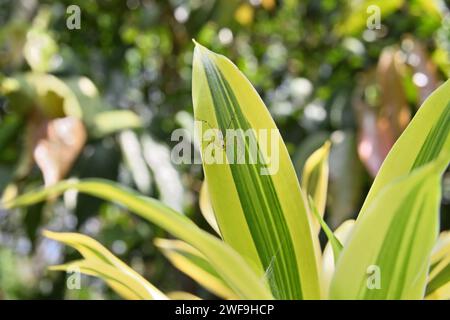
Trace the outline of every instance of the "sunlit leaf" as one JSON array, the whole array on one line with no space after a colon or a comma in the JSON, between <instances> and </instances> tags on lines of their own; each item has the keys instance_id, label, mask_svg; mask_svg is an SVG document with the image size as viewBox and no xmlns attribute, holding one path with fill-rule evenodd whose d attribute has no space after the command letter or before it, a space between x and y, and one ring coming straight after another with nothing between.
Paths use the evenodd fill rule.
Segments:
<instances>
[{"instance_id":1,"label":"sunlit leaf","mask_svg":"<svg viewBox=\"0 0 450 320\"><path fill-rule=\"evenodd\" d=\"M224 281L221 277L200 252L186 243L178 240L156 239L155 244L171 262L174 266L192 278L202 286L218 296L227 299L237 299L237 295L233 291Z\"/></svg>"},{"instance_id":2,"label":"sunlit leaf","mask_svg":"<svg viewBox=\"0 0 450 320\"><path fill-rule=\"evenodd\" d=\"M28 31L26 38L26 42L23 50L25 59L30 67L33 71L42 72L47 72L51 71L57 67L57 54L59 49L57 43L50 35L47 30L42 30L35 28L33 28Z\"/></svg>"},{"instance_id":3,"label":"sunlit leaf","mask_svg":"<svg viewBox=\"0 0 450 320\"><path fill-rule=\"evenodd\" d=\"M154 223L195 248L204 255L209 262L221 275L226 282L240 298L249 299L272 299L270 292L262 282L261 275L257 275L237 252L217 238L197 227L193 222L183 215L171 209L155 199L145 197L132 190L109 181L96 179L77 181L69 180L61 182L51 187L27 193L17 198L2 204L5 208L31 205L62 193L67 190L74 189L87 194L124 205L137 214Z\"/></svg>"},{"instance_id":4,"label":"sunlit leaf","mask_svg":"<svg viewBox=\"0 0 450 320\"><path fill-rule=\"evenodd\" d=\"M450 231L445 231L440 234L437 242L433 250L432 255L431 262L434 266L437 262L441 261L450 254Z\"/></svg>"},{"instance_id":5,"label":"sunlit leaf","mask_svg":"<svg viewBox=\"0 0 450 320\"><path fill-rule=\"evenodd\" d=\"M162 293L154 297L150 292L139 292L139 290L145 290L145 288L141 288L143 283L137 283L136 280L120 270L108 264L102 262L85 260L78 260L80 261L75 261L65 264L48 267L50 271L64 271L71 274L71 273L76 272L99 278L106 282L118 295L124 299L133 300L155 300L153 299L164 300L168 299Z\"/></svg>"},{"instance_id":6,"label":"sunlit leaf","mask_svg":"<svg viewBox=\"0 0 450 320\"><path fill-rule=\"evenodd\" d=\"M242 73L226 58L196 44L193 65L193 99L195 119L201 123L198 133L201 144L204 171L214 211L223 239L245 257L258 273L265 273L275 297L287 299L312 299L321 297L316 252L318 248L317 238L312 235L307 204L301 191L287 150L271 116L258 94ZM241 154L233 155L225 150L235 150L231 144L235 138L223 140L218 135L211 142L200 133L214 128L223 134L228 130L234 130L243 140ZM237 157L253 158L244 164L238 163ZM210 161L204 159L211 156L220 160ZM266 133L265 140L260 136L262 132Z\"/></svg>"},{"instance_id":7,"label":"sunlit leaf","mask_svg":"<svg viewBox=\"0 0 450 320\"><path fill-rule=\"evenodd\" d=\"M63 265L50 267L50 270L56 270L72 272L79 271L83 273L101 278L109 284L118 294L127 299L168 299L165 295L136 272L129 267L95 240L85 235L74 233L57 233L48 231L44 231L44 236L63 243L76 249L84 258L84 260L80 260Z\"/></svg>"},{"instance_id":8,"label":"sunlit leaf","mask_svg":"<svg viewBox=\"0 0 450 320\"><path fill-rule=\"evenodd\" d=\"M431 252L436 240L439 221L440 189L440 177L444 160L440 159L426 165L396 180L384 188L377 196L363 216L358 218L353 229L352 233L341 254L336 266L336 271L331 284L330 295L331 299L422 299L424 295L427 275L430 261Z\"/></svg>"},{"instance_id":9,"label":"sunlit leaf","mask_svg":"<svg viewBox=\"0 0 450 320\"><path fill-rule=\"evenodd\" d=\"M51 10L47 7L44 6L39 8L38 13L34 16L32 25L26 35L26 41L23 50L23 55L32 70L40 73L52 71L57 68L61 59L58 55L59 48L57 43L48 28L51 17Z\"/></svg>"},{"instance_id":10,"label":"sunlit leaf","mask_svg":"<svg viewBox=\"0 0 450 320\"><path fill-rule=\"evenodd\" d=\"M447 280L446 284L441 286L432 292L426 295L425 299L430 300L449 300L450 298L450 282L448 281Z\"/></svg>"},{"instance_id":11,"label":"sunlit leaf","mask_svg":"<svg viewBox=\"0 0 450 320\"><path fill-rule=\"evenodd\" d=\"M438 241L433 250L431 258L431 264L426 291L426 299L438 299L442 300L446 299L450 299L450 232L447 231L440 234Z\"/></svg>"}]
</instances>

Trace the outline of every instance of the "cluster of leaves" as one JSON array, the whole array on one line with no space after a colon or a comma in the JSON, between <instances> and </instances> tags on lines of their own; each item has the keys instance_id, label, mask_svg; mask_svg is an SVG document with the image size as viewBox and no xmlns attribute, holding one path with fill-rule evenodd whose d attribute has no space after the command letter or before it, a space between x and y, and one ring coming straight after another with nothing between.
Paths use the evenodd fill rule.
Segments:
<instances>
[{"instance_id":1,"label":"cluster of leaves","mask_svg":"<svg viewBox=\"0 0 450 320\"><path fill-rule=\"evenodd\" d=\"M180 127L190 130L193 117L191 98L192 38L233 60L256 87L280 129L299 177L309 156L327 140L331 140L327 207L318 209L333 228L349 217L355 217L373 177L387 153L427 95L450 73L448 53L450 49L448 9L432 1L350 1L344 5L337 1L214 0L200 1L179 0L161 1L138 0L86 1L6 1L0 1L0 56L2 103L0 110L0 192L6 197L11 197L42 183L49 185L64 177L98 177L114 180L154 197L191 217L203 227L209 227L199 216L197 203L202 177L201 167L197 165L174 168L168 159L171 131ZM63 277L45 273L43 265L64 259L59 248L53 249L59 257L52 256L39 235L41 227L85 232L98 239L164 289L194 286L184 277L173 279L173 270L165 268L166 262L147 241L165 233L123 213L127 210L79 194L49 203L21 209L21 215L12 215L0 210L0 254L5 257L5 268L0 267L0 281L7 297L44 296L61 297L64 293ZM374 3L382 7L382 30L366 30L367 6ZM81 8L81 30L66 28L66 8L74 3ZM22 273L30 276L15 289L7 264L28 266ZM73 126L65 135L76 136L76 145L67 146L65 137L58 135L60 127ZM448 191L444 190L442 212L448 209ZM65 292L90 298L93 291ZM442 214L442 229L448 228L448 215ZM118 132L125 127L141 129Z\"/></svg>"},{"instance_id":2,"label":"cluster of leaves","mask_svg":"<svg viewBox=\"0 0 450 320\"><path fill-rule=\"evenodd\" d=\"M438 242L441 177L450 162L450 81L446 82L431 94L387 156L368 194L356 220L346 224L343 244L323 221L328 175L328 143L309 157L302 180L306 191L301 188L285 145L266 107L250 83L228 59L197 44L194 55L192 92L195 118L202 119L219 130L234 129L249 133L249 140L243 139L247 153L254 139L258 162L234 163L226 148L220 145L214 149L215 157L226 158L230 162L203 162L208 199L213 213L204 211L219 237L200 229L188 218L155 199L142 196L113 182L90 179L64 182L11 199L5 199L3 204L8 208L31 205L72 189L124 205L137 214L163 228L182 241L159 239L156 244L176 266L213 292L226 298L257 299L417 299L427 298L450 299L450 290L448 233L442 233ZM133 299L197 298L190 293L170 293L166 295L118 259L95 240L80 234L46 232L47 237L65 243L80 252L84 259L53 267L57 270L76 270L104 279L121 297ZM332 256L326 257L318 245L318 226L313 221L320 223L329 238ZM259 130L273 130L277 134L270 136L270 143L280 147L268 152L261 146L264 139L253 134ZM279 169L269 174L261 172L274 157L278 157ZM201 136L200 143L203 159L211 152L211 142ZM367 274L374 268L378 271L375 289L369 282Z\"/></svg>"}]
</instances>

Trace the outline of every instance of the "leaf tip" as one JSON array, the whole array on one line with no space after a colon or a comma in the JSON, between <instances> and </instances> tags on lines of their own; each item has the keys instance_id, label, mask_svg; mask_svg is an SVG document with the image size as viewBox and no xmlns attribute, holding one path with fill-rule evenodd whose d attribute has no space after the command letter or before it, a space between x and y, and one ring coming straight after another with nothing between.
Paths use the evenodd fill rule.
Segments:
<instances>
[{"instance_id":1,"label":"leaf tip","mask_svg":"<svg viewBox=\"0 0 450 320\"><path fill-rule=\"evenodd\" d=\"M161 249L162 248L164 248L167 243L167 240L162 238L155 238L153 242L155 246Z\"/></svg>"},{"instance_id":2,"label":"leaf tip","mask_svg":"<svg viewBox=\"0 0 450 320\"><path fill-rule=\"evenodd\" d=\"M211 57L217 54L206 47L199 43L194 39L191 40L195 43L194 54L195 55L199 54L197 55L204 57Z\"/></svg>"},{"instance_id":3,"label":"leaf tip","mask_svg":"<svg viewBox=\"0 0 450 320\"><path fill-rule=\"evenodd\" d=\"M52 266L48 266L47 269L49 271L65 271L65 267L62 265L54 265Z\"/></svg>"},{"instance_id":4,"label":"leaf tip","mask_svg":"<svg viewBox=\"0 0 450 320\"><path fill-rule=\"evenodd\" d=\"M327 139L329 140L326 140L323 146L326 151L328 152L330 150L332 142L331 144L331 140Z\"/></svg>"},{"instance_id":5,"label":"leaf tip","mask_svg":"<svg viewBox=\"0 0 450 320\"><path fill-rule=\"evenodd\" d=\"M58 233L56 232L51 231L46 229L45 228L42 232L42 235L47 238L57 241L58 241L59 237L58 238Z\"/></svg>"}]
</instances>

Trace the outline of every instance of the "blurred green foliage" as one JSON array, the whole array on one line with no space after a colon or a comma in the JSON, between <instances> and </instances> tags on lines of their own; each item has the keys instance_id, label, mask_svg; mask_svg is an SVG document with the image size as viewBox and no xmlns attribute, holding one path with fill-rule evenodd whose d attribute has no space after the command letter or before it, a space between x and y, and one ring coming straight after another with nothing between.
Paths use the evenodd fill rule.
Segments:
<instances>
[{"instance_id":1,"label":"blurred green foliage","mask_svg":"<svg viewBox=\"0 0 450 320\"><path fill-rule=\"evenodd\" d=\"M87 131L87 140L64 174L68 177L101 177L119 181L180 209L205 228L210 228L199 214L198 198L202 177L201 165L175 166L168 160L170 149L176 142L170 140L172 131L181 127L189 130L192 120L191 83L192 39L231 58L252 82L269 108L281 131L299 173L308 156L328 138L333 142L330 159L330 191L325 218L333 228L356 214L371 182L370 163L363 155L368 146L372 152L369 159L382 158L395 136L383 141L383 134L403 121L398 110L414 113L429 91L450 74L450 18L448 1L416 0L342 1L250 0L126 0L72 1L0 0L0 191L5 197L43 184L43 175L32 159L34 125L67 116L80 118ZM41 228L82 231L96 238L162 290L186 290L204 297L211 297L173 268L154 247L152 239L165 233L120 208L86 196L67 194L64 199L13 212L0 211L0 298L117 298L106 286L97 280L84 278L83 290L66 290L64 274L46 272L46 265L65 260L74 253L40 237ZM450 175L445 175L442 211L443 230L449 228ZM74 4L81 8L81 28L70 30L66 25L68 7ZM370 4L379 5L381 12L381 28L372 30L366 26ZM384 69L380 57L389 50L394 67ZM395 73L393 82L383 82Z\"/></svg>"}]
</instances>

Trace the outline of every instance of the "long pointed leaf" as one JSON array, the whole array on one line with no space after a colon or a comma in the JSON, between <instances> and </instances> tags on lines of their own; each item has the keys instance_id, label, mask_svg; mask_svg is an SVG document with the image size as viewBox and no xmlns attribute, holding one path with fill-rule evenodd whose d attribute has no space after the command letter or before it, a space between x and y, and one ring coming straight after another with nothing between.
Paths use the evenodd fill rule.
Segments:
<instances>
[{"instance_id":1,"label":"long pointed leaf","mask_svg":"<svg viewBox=\"0 0 450 320\"><path fill-rule=\"evenodd\" d=\"M302 193L285 145L267 109L256 91L245 77L230 60L196 44L193 65L193 99L195 119L201 123L197 131L200 138L204 171L215 214L223 239L245 257L260 272L265 272L275 297L285 299L312 299L320 297L318 262L316 258L317 237L312 235L308 213L307 202ZM213 141L202 136L202 132L214 128L223 135L231 130L244 140L243 147L240 151L245 151L245 163L239 163L238 159L242 154L233 155L230 151L237 150L229 143L237 140L220 137ZM217 161L204 161L210 155L223 160L222 164Z\"/></svg>"},{"instance_id":2,"label":"long pointed leaf","mask_svg":"<svg viewBox=\"0 0 450 320\"><path fill-rule=\"evenodd\" d=\"M30 205L55 196L67 190L72 189L118 203L125 205L132 211L171 233L175 236L185 241L201 252L221 275L227 283L243 299L272 299L272 296L260 278L248 265L241 256L219 239L197 227L193 222L183 215L166 206L157 200L143 196L132 190L106 180L96 179L87 179L82 181L63 181L49 188L34 191L2 204L7 208Z\"/></svg>"},{"instance_id":3,"label":"long pointed leaf","mask_svg":"<svg viewBox=\"0 0 450 320\"><path fill-rule=\"evenodd\" d=\"M137 283L135 279L129 277L125 274L121 273L121 271L108 264L96 261L80 260L65 264L48 267L50 271L61 271L72 272L77 271L84 274L102 279L121 297L128 300L141 300L168 299L162 293L156 298L149 292L140 292L145 288L142 288L140 283Z\"/></svg>"},{"instance_id":4,"label":"long pointed leaf","mask_svg":"<svg viewBox=\"0 0 450 320\"><path fill-rule=\"evenodd\" d=\"M104 280L123 297L127 299L168 299L165 295L136 272L129 267L95 240L85 235L74 233L57 233L48 231L44 231L44 236L63 243L72 247L81 253L85 260L76 261L63 265L50 267L51 270L71 271L77 268L83 273L101 278Z\"/></svg>"},{"instance_id":5,"label":"long pointed leaf","mask_svg":"<svg viewBox=\"0 0 450 320\"><path fill-rule=\"evenodd\" d=\"M191 246L184 242L179 240L156 239L155 244L172 263L177 268L192 278L202 286L218 296L227 299L237 299L238 297L200 252Z\"/></svg>"}]
</instances>

